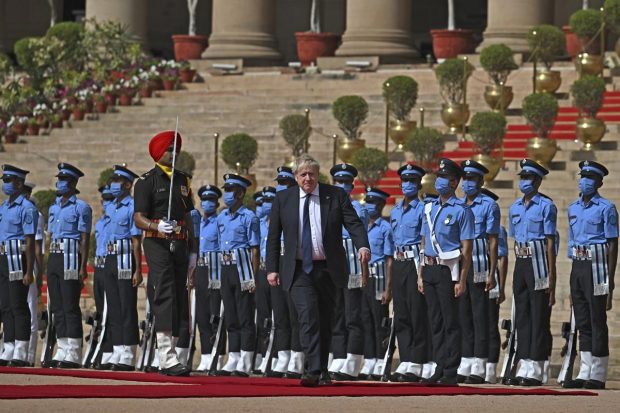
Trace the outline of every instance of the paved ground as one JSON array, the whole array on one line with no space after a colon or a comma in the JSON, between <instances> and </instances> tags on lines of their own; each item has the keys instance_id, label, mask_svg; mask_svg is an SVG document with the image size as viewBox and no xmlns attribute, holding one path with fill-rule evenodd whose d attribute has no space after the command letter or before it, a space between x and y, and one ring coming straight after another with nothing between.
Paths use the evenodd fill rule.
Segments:
<instances>
[{"instance_id":1,"label":"paved ground","mask_svg":"<svg viewBox=\"0 0 620 413\"><path fill-rule=\"evenodd\" d=\"M564 412L577 412L581 413L589 411L608 412L618 411L620 403L620 391L616 390L601 391L597 397L582 396L436 396L422 397L330 397L240 398L229 399L213 398L156 399L151 400L135 399L80 399L4 400L0 401L0 412L74 412L86 409L89 412L113 412L117 413L143 411L183 413L196 412L303 412L341 412L345 409L358 413L383 411L388 412L398 411L409 412L439 412L457 408L460 412L477 412L503 409L508 412L525 412L530 413L543 411L547 413ZM12 374L0 376L0 386L4 384L118 384L119 381ZM122 382L130 385L138 382Z\"/></svg>"}]
</instances>

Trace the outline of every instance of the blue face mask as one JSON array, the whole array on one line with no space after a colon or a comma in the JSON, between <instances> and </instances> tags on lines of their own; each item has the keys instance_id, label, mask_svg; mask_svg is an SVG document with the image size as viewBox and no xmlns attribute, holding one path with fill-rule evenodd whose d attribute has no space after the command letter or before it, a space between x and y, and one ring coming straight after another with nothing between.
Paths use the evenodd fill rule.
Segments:
<instances>
[{"instance_id":1,"label":"blue face mask","mask_svg":"<svg viewBox=\"0 0 620 413\"><path fill-rule=\"evenodd\" d=\"M349 183L345 183L337 182L334 185L343 189L349 194L352 192L353 188L353 184Z\"/></svg>"},{"instance_id":2,"label":"blue face mask","mask_svg":"<svg viewBox=\"0 0 620 413\"><path fill-rule=\"evenodd\" d=\"M271 202L267 202L262 205L262 209L263 217L268 217L271 213L272 208L272 204Z\"/></svg>"},{"instance_id":3,"label":"blue face mask","mask_svg":"<svg viewBox=\"0 0 620 413\"><path fill-rule=\"evenodd\" d=\"M112 182L110 185L110 190L112 194L115 198L122 194L123 190L121 182Z\"/></svg>"},{"instance_id":4,"label":"blue face mask","mask_svg":"<svg viewBox=\"0 0 620 413\"><path fill-rule=\"evenodd\" d=\"M461 186L463 191L467 196L471 196L476 194L478 191L478 185L476 181L466 180L464 180Z\"/></svg>"},{"instance_id":5,"label":"blue face mask","mask_svg":"<svg viewBox=\"0 0 620 413\"><path fill-rule=\"evenodd\" d=\"M413 182L401 182L401 189L404 195L409 198L412 198L416 196L418 192L418 186Z\"/></svg>"},{"instance_id":6,"label":"blue face mask","mask_svg":"<svg viewBox=\"0 0 620 413\"><path fill-rule=\"evenodd\" d=\"M56 189L58 193L58 194L63 195L69 192L70 190L70 186L68 181L64 180L58 180L56 183Z\"/></svg>"},{"instance_id":7,"label":"blue face mask","mask_svg":"<svg viewBox=\"0 0 620 413\"><path fill-rule=\"evenodd\" d=\"M379 209L377 204L369 203L366 204L366 209L371 219L375 219L379 217L380 213Z\"/></svg>"},{"instance_id":8,"label":"blue face mask","mask_svg":"<svg viewBox=\"0 0 620 413\"><path fill-rule=\"evenodd\" d=\"M449 179L442 177L437 177L436 181L435 182L435 188L438 194L444 196L449 194L452 190L450 186L450 182Z\"/></svg>"},{"instance_id":9,"label":"blue face mask","mask_svg":"<svg viewBox=\"0 0 620 413\"><path fill-rule=\"evenodd\" d=\"M258 218L260 219L264 216L263 207L262 205L256 205L255 213Z\"/></svg>"},{"instance_id":10,"label":"blue face mask","mask_svg":"<svg viewBox=\"0 0 620 413\"><path fill-rule=\"evenodd\" d=\"M13 195L16 191L16 189L13 182L3 182L2 190L5 195L9 196Z\"/></svg>"},{"instance_id":11,"label":"blue face mask","mask_svg":"<svg viewBox=\"0 0 620 413\"><path fill-rule=\"evenodd\" d=\"M534 191L533 182L532 180L527 180L521 179L519 182L519 188L521 192L525 195L527 195L533 192Z\"/></svg>"},{"instance_id":12,"label":"blue face mask","mask_svg":"<svg viewBox=\"0 0 620 413\"><path fill-rule=\"evenodd\" d=\"M279 192L288 188L288 186L279 184L276 187L276 192Z\"/></svg>"},{"instance_id":13,"label":"blue face mask","mask_svg":"<svg viewBox=\"0 0 620 413\"><path fill-rule=\"evenodd\" d=\"M201 207L204 213L214 213L216 210L218 205L216 201L206 200L201 202Z\"/></svg>"},{"instance_id":14,"label":"blue face mask","mask_svg":"<svg viewBox=\"0 0 620 413\"><path fill-rule=\"evenodd\" d=\"M596 183L593 179L585 177L582 177L579 181L579 189L583 196L590 196L594 194L595 193L597 189L596 187Z\"/></svg>"},{"instance_id":15,"label":"blue face mask","mask_svg":"<svg viewBox=\"0 0 620 413\"><path fill-rule=\"evenodd\" d=\"M236 201L235 192L231 192L224 192L224 197L223 195L225 205L228 207L231 207Z\"/></svg>"}]
</instances>

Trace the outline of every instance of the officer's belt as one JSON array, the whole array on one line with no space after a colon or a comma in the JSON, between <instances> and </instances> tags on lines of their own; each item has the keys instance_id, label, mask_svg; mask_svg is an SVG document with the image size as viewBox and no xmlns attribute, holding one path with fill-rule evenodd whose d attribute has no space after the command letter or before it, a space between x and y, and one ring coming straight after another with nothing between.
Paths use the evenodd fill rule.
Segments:
<instances>
[{"instance_id":1,"label":"officer's belt","mask_svg":"<svg viewBox=\"0 0 620 413\"><path fill-rule=\"evenodd\" d=\"M532 256L531 249L529 243L525 242L515 242L514 248L515 254L517 258L529 258Z\"/></svg>"},{"instance_id":2,"label":"officer's belt","mask_svg":"<svg viewBox=\"0 0 620 413\"><path fill-rule=\"evenodd\" d=\"M399 247L396 247L394 254L394 259L398 261L407 261L414 260L418 256L419 252L419 243L414 245L407 245Z\"/></svg>"},{"instance_id":3,"label":"officer's belt","mask_svg":"<svg viewBox=\"0 0 620 413\"><path fill-rule=\"evenodd\" d=\"M572 253L571 253L573 261L574 260L581 261L590 260L592 259L591 248L589 245L585 246L586 245L579 245L572 248Z\"/></svg>"},{"instance_id":4,"label":"officer's belt","mask_svg":"<svg viewBox=\"0 0 620 413\"><path fill-rule=\"evenodd\" d=\"M69 238L65 239L63 238L59 238L61 239L53 239L50 244L50 253L64 253L65 251L65 240L69 240L70 243L79 243L81 241Z\"/></svg>"},{"instance_id":5,"label":"officer's belt","mask_svg":"<svg viewBox=\"0 0 620 413\"><path fill-rule=\"evenodd\" d=\"M259 265L259 269L262 270L266 270L266 264L265 260L261 259Z\"/></svg>"},{"instance_id":6,"label":"officer's belt","mask_svg":"<svg viewBox=\"0 0 620 413\"><path fill-rule=\"evenodd\" d=\"M103 268L105 265L105 256L95 256L94 261L94 266L97 268Z\"/></svg>"},{"instance_id":7,"label":"officer's belt","mask_svg":"<svg viewBox=\"0 0 620 413\"><path fill-rule=\"evenodd\" d=\"M237 264L237 260L235 252L237 250L232 250L228 251L222 251L221 254L220 258L221 264L226 266L231 265L235 265Z\"/></svg>"},{"instance_id":8,"label":"officer's belt","mask_svg":"<svg viewBox=\"0 0 620 413\"><path fill-rule=\"evenodd\" d=\"M106 250L108 254L118 254L119 249L119 245L116 241L114 242L108 242L106 246ZM131 240L131 238L128 238L128 240ZM116 240L119 241L121 240Z\"/></svg>"},{"instance_id":9,"label":"officer's belt","mask_svg":"<svg viewBox=\"0 0 620 413\"><path fill-rule=\"evenodd\" d=\"M424 265L427 266L435 266L442 265L441 261L442 261L439 257L435 257L424 255Z\"/></svg>"},{"instance_id":10,"label":"officer's belt","mask_svg":"<svg viewBox=\"0 0 620 413\"><path fill-rule=\"evenodd\" d=\"M0 255L8 255L9 253L9 243L12 241L8 241L6 242L0 242ZM17 241L19 244L19 249L21 253L25 253L26 251L26 246L25 241L18 240L14 240L13 242Z\"/></svg>"},{"instance_id":11,"label":"officer's belt","mask_svg":"<svg viewBox=\"0 0 620 413\"><path fill-rule=\"evenodd\" d=\"M173 232L169 234L160 233L159 231L144 231L144 238L160 238L164 239L185 240L188 238L184 220L177 221L177 226L173 228ZM157 224L162 220L154 219L150 221L154 224Z\"/></svg>"}]
</instances>

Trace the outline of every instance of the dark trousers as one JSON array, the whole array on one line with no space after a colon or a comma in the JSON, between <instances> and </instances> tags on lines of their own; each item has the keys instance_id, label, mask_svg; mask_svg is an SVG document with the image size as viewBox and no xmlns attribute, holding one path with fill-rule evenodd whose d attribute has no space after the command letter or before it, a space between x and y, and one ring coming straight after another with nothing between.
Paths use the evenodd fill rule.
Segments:
<instances>
[{"instance_id":1,"label":"dark trousers","mask_svg":"<svg viewBox=\"0 0 620 413\"><path fill-rule=\"evenodd\" d=\"M290 350L299 352L303 351L301 343L300 332L300 323L298 314L294 303L289 291L288 293L285 293L289 310L289 318L291 330L291 339Z\"/></svg>"},{"instance_id":2,"label":"dark trousers","mask_svg":"<svg viewBox=\"0 0 620 413\"><path fill-rule=\"evenodd\" d=\"M420 293L417 288L418 276L414 260L400 261L394 260L392 270L392 290L394 314L394 324L400 355L402 361L420 364L426 363L429 359L430 345L426 297Z\"/></svg>"},{"instance_id":3,"label":"dark trousers","mask_svg":"<svg viewBox=\"0 0 620 413\"><path fill-rule=\"evenodd\" d=\"M549 294L544 290L535 291L535 283L531 258L516 258L513 279L513 292L515 300L516 312L515 317L518 341L516 359L530 359L536 361L542 361L547 360L549 353L549 333L550 325Z\"/></svg>"},{"instance_id":4,"label":"dark trousers","mask_svg":"<svg viewBox=\"0 0 620 413\"><path fill-rule=\"evenodd\" d=\"M180 298L180 308L181 316L179 322L179 332L176 347L183 348L189 348L191 344L190 343L190 302L189 297L190 291L185 288L185 292Z\"/></svg>"},{"instance_id":5,"label":"dark trousers","mask_svg":"<svg viewBox=\"0 0 620 413\"><path fill-rule=\"evenodd\" d=\"M363 292L361 288L352 289L344 288L340 290L337 306L337 310L334 314L333 325L332 350L334 358L346 358L347 353L361 355L364 351L364 329L361 314L361 310L363 298Z\"/></svg>"},{"instance_id":6,"label":"dark trousers","mask_svg":"<svg viewBox=\"0 0 620 413\"><path fill-rule=\"evenodd\" d=\"M281 285L274 287L270 287L270 294L273 311L273 320L275 331L273 348L273 352L291 350L291 330L290 311L287 296ZM298 335L298 327L297 330L297 345L299 342ZM295 320L296 325L298 326L297 320Z\"/></svg>"},{"instance_id":7,"label":"dark trousers","mask_svg":"<svg viewBox=\"0 0 620 413\"><path fill-rule=\"evenodd\" d=\"M458 313L458 299L454 297L454 283L451 278L450 270L447 266L439 265L425 266L423 273L423 283L432 335L432 343L435 354L435 361L437 365L436 372L443 371L443 376L452 377L456 376L457 369L460 363L461 353L461 334Z\"/></svg>"},{"instance_id":8,"label":"dark trousers","mask_svg":"<svg viewBox=\"0 0 620 413\"><path fill-rule=\"evenodd\" d=\"M196 324L199 330L201 347L201 354L207 354L211 353L213 346L214 327L211 322L211 318L213 314L219 315L219 308L220 304L219 295L219 290L212 290L208 289L209 279L208 267L202 266L197 267L195 282L196 310ZM217 298L217 305L213 305L212 301L216 301Z\"/></svg>"},{"instance_id":9,"label":"dark trousers","mask_svg":"<svg viewBox=\"0 0 620 413\"><path fill-rule=\"evenodd\" d=\"M255 302L256 310L256 328L258 340L258 347L256 351L264 355L267 349L266 343L271 331L265 328L265 319L271 319L271 298L270 294L271 290L266 278L267 274L265 270L259 270L255 278L256 282Z\"/></svg>"},{"instance_id":10,"label":"dark trousers","mask_svg":"<svg viewBox=\"0 0 620 413\"><path fill-rule=\"evenodd\" d=\"M498 363L500 354L501 340L499 328L499 314L500 306L497 302L497 299L489 299L489 310L488 314L489 330L489 338L488 361L490 363Z\"/></svg>"},{"instance_id":11,"label":"dark trousers","mask_svg":"<svg viewBox=\"0 0 620 413\"><path fill-rule=\"evenodd\" d=\"M184 313L187 319L187 305L183 305L187 295L186 283L187 279L188 257L187 242L180 240L173 241L157 238L145 238L143 242L144 253L149 267L149 274L147 284L147 288L152 297L152 310L155 318L154 327L155 332L172 331L172 336L179 337L180 325ZM170 241L175 243L175 253L170 253Z\"/></svg>"},{"instance_id":12,"label":"dark trousers","mask_svg":"<svg viewBox=\"0 0 620 413\"><path fill-rule=\"evenodd\" d=\"M331 322L332 326L331 351L334 359L342 359L346 358L347 346L347 334L348 332L346 327L345 308L344 289L338 288L336 291L335 300L335 306Z\"/></svg>"},{"instance_id":13,"label":"dark trousers","mask_svg":"<svg viewBox=\"0 0 620 413\"><path fill-rule=\"evenodd\" d=\"M104 304L106 299L105 292L105 280L106 276L104 267L96 267L94 271L93 280L93 288L96 311L96 317L99 322L103 324ZM103 334L101 338L101 352L108 353L113 352L113 345L110 336L109 316L106 313L106 326L105 330L102 330ZM103 325L101 325L102 329Z\"/></svg>"},{"instance_id":14,"label":"dark trousers","mask_svg":"<svg viewBox=\"0 0 620 413\"><path fill-rule=\"evenodd\" d=\"M83 334L81 309L80 304L81 285L79 280L64 280L64 253L50 253L48 260L47 270L48 293L51 300L51 309L54 316L54 320L56 332L58 338L82 338Z\"/></svg>"},{"instance_id":15,"label":"dark trousers","mask_svg":"<svg viewBox=\"0 0 620 413\"><path fill-rule=\"evenodd\" d=\"M31 315L27 300L29 287L24 285L22 280L9 281L9 272L7 256L3 254L0 258L0 309L2 312L2 319L4 323L3 330L5 333L4 342L12 342L16 340L23 341L30 341L30 331ZM25 256L23 256L21 261L25 264Z\"/></svg>"},{"instance_id":16,"label":"dark trousers","mask_svg":"<svg viewBox=\"0 0 620 413\"><path fill-rule=\"evenodd\" d=\"M291 297L298 315L301 345L306 356L307 370L313 373L327 370L332 330L331 323L336 300L335 294L337 290L329 274L325 269L325 262L315 262L310 275L304 272L300 261L297 261L295 272L290 292Z\"/></svg>"},{"instance_id":17,"label":"dark trousers","mask_svg":"<svg viewBox=\"0 0 620 413\"><path fill-rule=\"evenodd\" d=\"M462 357L488 358L489 346L489 303L488 294L485 290L486 282L474 283L473 276L473 265L470 265L469 273L467 277L467 285L466 292L458 299L459 303L459 317L461 329L462 345Z\"/></svg>"},{"instance_id":18,"label":"dark trousers","mask_svg":"<svg viewBox=\"0 0 620 413\"><path fill-rule=\"evenodd\" d=\"M606 315L606 309L607 295L594 296L593 292L592 263L590 260L579 261L574 260L570 277L570 287L577 330L579 331L579 347L581 351L590 351L594 357L609 357L608 330Z\"/></svg>"},{"instance_id":19,"label":"dark trousers","mask_svg":"<svg viewBox=\"0 0 620 413\"><path fill-rule=\"evenodd\" d=\"M254 294L247 291L242 291L237 268L235 264L231 265L223 265L221 271L221 294L224 305L225 319L225 323L228 336L229 344L228 348L229 352L250 351L255 351L256 341L256 336L254 298Z\"/></svg>"},{"instance_id":20,"label":"dark trousers","mask_svg":"<svg viewBox=\"0 0 620 413\"><path fill-rule=\"evenodd\" d=\"M108 320L106 334L109 334L110 340L113 346L125 345L126 346L137 345L139 342L139 333L137 303L137 288L132 286L132 279L118 279L117 254L108 254L105 260L105 280L104 285L106 298L108 306ZM135 268L135 261L132 256L132 269Z\"/></svg>"},{"instance_id":21,"label":"dark trousers","mask_svg":"<svg viewBox=\"0 0 620 413\"><path fill-rule=\"evenodd\" d=\"M379 359L384 357L386 349L385 342L390 333L390 329L383 325L383 321L389 317L389 305L382 304L381 301L376 299L375 288L376 279L371 277L368 282L367 286L364 290L361 312L361 316L364 329L364 357L367 359Z\"/></svg>"}]
</instances>

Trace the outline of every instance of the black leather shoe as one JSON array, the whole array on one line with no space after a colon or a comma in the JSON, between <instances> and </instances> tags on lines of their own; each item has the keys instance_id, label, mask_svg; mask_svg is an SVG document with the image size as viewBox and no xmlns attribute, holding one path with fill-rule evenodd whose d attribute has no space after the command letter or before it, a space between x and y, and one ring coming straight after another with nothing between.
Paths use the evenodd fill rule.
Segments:
<instances>
[{"instance_id":1,"label":"black leather shoe","mask_svg":"<svg viewBox=\"0 0 620 413\"><path fill-rule=\"evenodd\" d=\"M334 373L333 374L333 379L336 381L354 381L358 380L358 378L344 373L338 372Z\"/></svg>"},{"instance_id":2,"label":"black leather shoe","mask_svg":"<svg viewBox=\"0 0 620 413\"><path fill-rule=\"evenodd\" d=\"M10 361L2 359L0 359L0 367L4 367L9 365Z\"/></svg>"},{"instance_id":3,"label":"black leather shoe","mask_svg":"<svg viewBox=\"0 0 620 413\"><path fill-rule=\"evenodd\" d=\"M98 365L97 363L94 367L95 370L101 370L105 371L108 370L112 370L113 365L110 363L99 363ZM153 367L148 367L151 368Z\"/></svg>"},{"instance_id":4,"label":"black leather shoe","mask_svg":"<svg viewBox=\"0 0 620 413\"><path fill-rule=\"evenodd\" d=\"M144 371L147 373L157 373L159 371L159 367L155 366L149 366L144 369Z\"/></svg>"},{"instance_id":5,"label":"black leather shoe","mask_svg":"<svg viewBox=\"0 0 620 413\"><path fill-rule=\"evenodd\" d=\"M302 374L288 371L289 372L285 373L283 377L287 379L293 379L297 380L302 379Z\"/></svg>"},{"instance_id":6,"label":"black leather shoe","mask_svg":"<svg viewBox=\"0 0 620 413\"><path fill-rule=\"evenodd\" d=\"M243 377L245 378L249 377L249 374L242 371L236 371L236 370L231 373L231 376L238 377Z\"/></svg>"},{"instance_id":7,"label":"black leather shoe","mask_svg":"<svg viewBox=\"0 0 620 413\"><path fill-rule=\"evenodd\" d=\"M15 360L11 360L8 365L10 367L28 367L29 365L30 364L26 361L14 359Z\"/></svg>"},{"instance_id":8,"label":"black leather shoe","mask_svg":"<svg viewBox=\"0 0 620 413\"><path fill-rule=\"evenodd\" d=\"M520 381L520 385L522 386L529 387L542 386L542 381L540 380L529 378L524 378Z\"/></svg>"},{"instance_id":9,"label":"black leather shoe","mask_svg":"<svg viewBox=\"0 0 620 413\"><path fill-rule=\"evenodd\" d=\"M135 367L133 366L128 365L120 363L112 366L111 369L113 371L117 371L126 372L135 371Z\"/></svg>"},{"instance_id":10,"label":"black leather shoe","mask_svg":"<svg viewBox=\"0 0 620 413\"><path fill-rule=\"evenodd\" d=\"M458 384L458 380L456 376L452 376L448 377L449 376L442 376L437 382L438 384L447 385L456 385Z\"/></svg>"},{"instance_id":11,"label":"black leather shoe","mask_svg":"<svg viewBox=\"0 0 620 413\"><path fill-rule=\"evenodd\" d=\"M380 381L382 380L382 376L373 374L371 376L370 374L369 380L376 381Z\"/></svg>"},{"instance_id":12,"label":"black leather shoe","mask_svg":"<svg viewBox=\"0 0 620 413\"><path fill-rule=\"evenodd\" d=\"M81 365L78 363L66 361L61 361L58 365L59 368L64 369L77 369L81 368Z\"/></svg>"},{"instance_id":13,"label":"black leather shoe","mask_svg":"<svg viewBox=\"0 0 620 413\"><path fill-rule=\"evenodd\" d=\"M567 380L562 383L562 387L565 388L570 389L574 389L583 388L586 382L585 380L581 379L575 379L573 380Z\"/></svg>"},{"instance_id":14,"label":"black leather shoe","mask_svg":"<svg viewBox=\"0 0 620 413\"><path fill-rule=\"evenodd\" d=\"M325 386L332 385L332 381L330 375L327 371L325 371L321 373L319 380L319 385L321 386Z\"/></svg>"},{"instance_id":15,"label":"black leather shoe","mask_svg":"<svg viewBox=\"0 0 620 413\"><path fill-rule=\"evenodd\" d=\"M320 375L318 374L307 373L302 376L300 381L300 385L306 387L319 387Z\"/></svg>"},{"instance_id":16,"label":"black leather shoe","mask_svg":"<svg viewBox=\"0 0 620 413\"><path fill-rule=\"evenodd\" d=\"M401 382L403 378L404 380L404 375L405 374L396 372L396 373L391 374L390 379L388 379L392 382Z\"/></svg>"},{"instance_id":17,"label":"black leather shoe","mask_svg":"<svg viewBox=\"0 0 620 413\"><path fill-rule=\"evenodd\" d=\"M465 381L465 384L484 384L485 380L484 378L476 375L469 375Z\"/></svg>"},{"instance_id":18,"label":"black leather shoe","mask_svg":"<svg viewBox=\"0 0 620 413\"><path fill-rule=\"evenodd\" d=\"M584 388L589 389L596 389L600 390L605 389L605 382L597 381L599 380L595 380L589 379L591 380L586 381L584 385Z\"/></svg>"},{"instance_id":19,"label":"black leather shoe","mask_svg":"<svg viewBox=\"0 0 620 413\"><path fill-rule=\"evenodd\" d=\"M427 384L434 384L438 382L442 377L442 375L443 375L441 370L437 371L431 376L427 378L423 378L421 381L422 383Z\"/></svg>"},{"instance_id":20,"label":"black leather shoe","mask_svg":"<svg viewBox=\"0 0 620 413\"><path fill-rule=\"evenodd\" d=\"M405 373L401 379L401 382L412 383L416 383L421 381L421 377L416 375L412 373Z\"/></svg>"},{"instance_id":21,"label":"black leather shoe","mask_svg":"<svg viewBox=\"0 0 620 413\"><path fill-rule=\"evenodd\" d=\"M510 386L519 386L523 377L508 377L502 379L502 384Z\"/></svg>"},{"instance_id":22,"label":"black leather shoe","mask_svg":"<svg viewBox=\"0 0 620 413\"><path fill-rule=\"evenodd\" d=\"M187 368L187 367L180 363L166 369L160 369L160 373L161 375L170 376L189 376L191 371L191 370Z\"/></svg>"},{"instance_id":23,"label":"black leather shoe","mask_svg":"<svg viewBox=\"0 0 620 413\"><path fill-rule=\"evenodd\" d=\"M213 373L213 376L231 376L232 374L232 372L231 371L223 370L218 370Z\"/></svg>"},{"instance_id":24,"label":"black leather shoe","mask_svg":"<svg viewBox=\"0 0 620 413\"><path fill-rule=\"evenodd\" d=\"M464 375L457 374L456 378L458 383L465 383L466 381L468 376L464 376Z\"/></svg>"},{"instance_id":25,"label":"black leather shoe","mask_svg":"<svg viewBox=\"0 0 620 413\"><path fill-rule=\"evenodd\" d=\"M269 371L264 374L264 377L275 378L282 378L286 375L284 373L275 371L271 370L273 371Z\"/></svg>"},{"instance_id":26,"label":"black leather shoe","mask_svg":"<svg viewBox=\"0 0 620 413\"><path fill-rule=\"evenodd\" d=\"M371 375L365 374L360 373L357 378L359 380L366 381L371 379L370 376Z\"/></svg>"}]
</instances>

